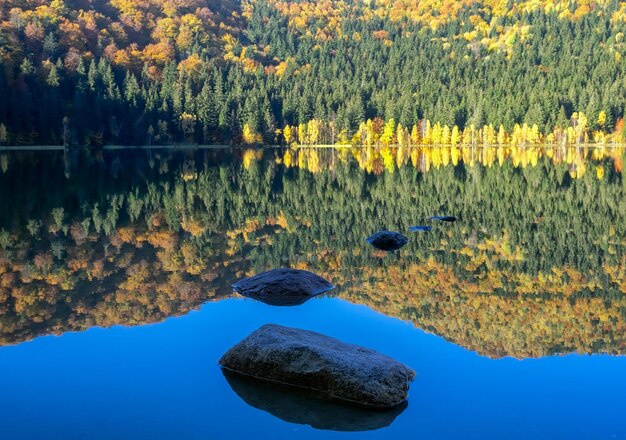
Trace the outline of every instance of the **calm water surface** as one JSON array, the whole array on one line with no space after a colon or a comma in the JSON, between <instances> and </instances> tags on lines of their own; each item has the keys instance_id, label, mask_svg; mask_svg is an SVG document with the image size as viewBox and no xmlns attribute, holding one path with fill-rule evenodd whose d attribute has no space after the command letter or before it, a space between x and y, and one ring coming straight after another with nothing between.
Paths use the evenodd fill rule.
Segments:
<instances>
[{"instance_id":1,"label":"calm water surface","mask_svg":"<svg viewBox=\"0 0 626 440\"><path fill-rule=\"evenodd\" d=\"M626 409L626 180L622 180L623 149L552 149L531 147L521 150L431 149L147 151L0 153L0 439L192 439L285 438L572 439L626 439L623 415ZM270 322L313 330L381 351L411 365L417 372L406 407L391 413L366 414L247 383L230 382L223 376L216 361L231 346L263 324ZM339 286L333 292L297 307L273 307L233 295L229 286L238 278L282 266L306 268L324 276ZM409 225L434 224L431 233L407 233L410 243L397 253L385 254L368 247L364 238L383 227L407 232ZM450 225L427 222L427 216L455 214L460 220Z\"/></svg>"}]
</instances>

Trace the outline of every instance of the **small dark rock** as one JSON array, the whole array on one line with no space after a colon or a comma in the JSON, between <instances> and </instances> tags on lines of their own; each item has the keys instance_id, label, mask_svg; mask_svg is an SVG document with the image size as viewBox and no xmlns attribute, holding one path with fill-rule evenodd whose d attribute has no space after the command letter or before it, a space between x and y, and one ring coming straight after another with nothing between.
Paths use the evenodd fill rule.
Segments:
<instances>
[{"instance_id":1,"label":"small dark rock","mask_svg":"<svg viewBox=\"0 0 626 440\"><path fill-rule=\"evenodd\" d=\"M336 339L314 332L271 324L261 327L229 350L218 362L223 368L255 378L284 384L318 392L330 398L370 408L388 408L402 403L407 397L410 382L414 379L415 373L412 369L397 361L373 350L345 343Z\"/></svg>"},{"instance_id":2,"label":"small dark rock","mask_svg":"<svg viewBox=\"0 0 626 440\"><path fill-rule=\"evenodd\" d=\"M265 303L270 305L285 306L293 306L302 304L308 300L315 296L333 289L335 286L323 278L309 271L285 268L281 268L265 272L252 277L241 279L232 286L235 291L242 295Z\"/></svg>"},{"instance_id":3,"label":"small dark rock","mask_svg":"<svg viewBox=\"0 0 626 440\"><path fill-rule=\"evenodd\" d=\"M445 222L449 222L449 223L457 221L457 217L453 216L434 216L429 218L432 220L436 220Z\"/></svg>"},{"instance_id":4,"label":"small dark rock","mask_svg":"<svg viewBox=\"0 0 626 440\"><path fill-rule=\"evenodd\" d=\"M402 234L398 232L390 231L383 230L376 233L367 238L367 242L374 247L378 249L387 251L391 251L399 249L408 243L408 238Z\"/></svg>"},{"instance_id":5,"label":"small dark rock","mask_svg":"<svg viewBox=\"0 0 626 440\"><path fill-rule=\"evenodd\" d=\"M389 409L375 410L348 405L326 400L324 396L317 392L309 391L277 383L257 379L223 369L224 376L234 392L250 406L266 412L287 422L311 426L316 429L350 432L375 430L389 426L409 405L406 401Z\"/></svg>"}]
</instances>

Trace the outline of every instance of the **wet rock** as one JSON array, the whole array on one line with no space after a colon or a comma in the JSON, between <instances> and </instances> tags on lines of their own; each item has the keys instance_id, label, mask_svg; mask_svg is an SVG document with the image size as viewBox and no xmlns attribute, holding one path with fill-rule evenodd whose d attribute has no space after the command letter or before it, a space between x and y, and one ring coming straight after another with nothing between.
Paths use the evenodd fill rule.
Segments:
<instances>
[{"instance_id":1,"label":"wet rock","mask_svg":"<svg viewBox=\"0 0 626 440\"><path fill-rule=\"evenodd\" d=\"M398 232L390 231L383 230L376 233L367 238L367 242L374 247L378 249L387 251L391 251L399 249L408 243L408 238L402 234Z\"/></svg>"},{"instance_id":2,"label":"wet rock","mask_svg":"<svg viewBox=\"0 0 626 440\"><path fill-rule=\"evenodd\" d=\"M333 289L335 286L323 278L309 271L285 268L271 270L239 281L232 286L235 291L242 295L265 303L270 305L285 306L291 306L300 305L315 296Z\"/></svg>"},{"instance_id":3,"label":"wet rock","mask_svg":"<svg viewBox=\"0 0 626 440\"><path fill-rule=\"evenodd\" d=\"M406 401L389 409L375 410L348 405L325 400L325 396L317 392L291 387L277 383L260 380L223 369L224 376L232 389L238 396L250 406L266 412L287 422L311 426L316 429L351 432L376 430L389 426L408 406Z\"/></svg>"},{"instance_id":4,"label":"wet rock","mask_svg":"<svg viewBox=\"0 0 626 440\"><path fill-rule=\"evenodd\" d=\"M389 357L370 349L345 343L336 339L314 332L271 324L261 327L229 350L218 362L225 369L256 378L318 392L329 398L370 408L388 408L402 403L407 397L410 382L415 378L415 372L403 364Z\"/></svg>"},{"instance_id":5,"label":"wet rock","mask_svg":"<svg viewBox=\"0 0 626 440\"><path fill-rule=\"evenodd\" d=\"M453 216L433 216L429 218L432 220L436 220L450 223L453 222L457 221L457 217Z\"/></svg>"}]
</instances>

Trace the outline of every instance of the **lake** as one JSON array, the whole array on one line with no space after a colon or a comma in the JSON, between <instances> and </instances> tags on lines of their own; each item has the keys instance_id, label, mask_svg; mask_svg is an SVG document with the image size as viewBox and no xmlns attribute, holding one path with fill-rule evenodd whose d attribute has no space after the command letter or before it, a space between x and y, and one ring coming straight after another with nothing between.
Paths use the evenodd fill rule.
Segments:
<instances>
[{"instance_id":1,"label":"lake","mask_svg":"<svg viewBox=\"0 0 626 440\"><path fill-rule=\"evenodd\" d=\"M263 432L264 438L589 439L625 439L626 377L626 185L622 172L626 149L588 146L452 147L423 146L410 148L190 149L153 150L0 152L0 439L245 439ZM367 412L288 393L264 385L227 379L216 362L227 349L266 322L304 328L381 351L411 366L417 374L406 405L389 412ZM236 295L230 286L237 280L278 266L311 270L333 282L338 288L297 307L274 307ZM397 252L385 253L368 246L365 238L383 228L402 231L410 242ZM459 220L449 224L428 219L436 215L455 215ZM432 231L408 232L416 225L432 226Z\"/></svg>"}]
</instances>

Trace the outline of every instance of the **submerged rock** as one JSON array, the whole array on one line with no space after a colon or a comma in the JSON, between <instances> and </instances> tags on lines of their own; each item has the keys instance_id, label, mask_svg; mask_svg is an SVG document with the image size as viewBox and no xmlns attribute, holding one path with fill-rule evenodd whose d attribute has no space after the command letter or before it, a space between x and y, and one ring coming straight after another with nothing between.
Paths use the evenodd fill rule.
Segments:
<instances>
[{"instance_id":1,"label":"submerged rock","mask_svg":"<svg viewBox=\"0 0 626 440\"><path fill-rule=\"evenodd\" d=\"M436 220L445 222L449 222L449 223L457 221L457 217L453 216L433 216L429 218L432 220Z\"/></svg>"},{"instance_id":2,"label":"submerged rock","mask_svg":"<svg viewBox=\"0 0 626 440\"><path fill-rule=\"evenodd\" d=\"M335 286L323 278L309 271L285 268L281 268L268 271L249 278L242 279L232 285L233 289L238 293L242 295L265 303L270 305L287 306L291 306L300 305L315 296L333 289Z\"/></svg>"},{"instance_id":3,"label":"submerged rock","mask_svg":"<svg viewBox=\"0 0 626 440\"><path fill-rule=\"evenodd\" d=\"M407 397L410 382L414 379L415 373L412 369L397 361L376 351L355 345L348 344L333 338L314 332L271 324L261 327L230 349L218 362L225 369L256 378L319 392L326 397L371 408L388 408L402 403Z\"/></svg>"},{"instance_id":4,"label":"submerged rock","mask_svg":"<svg viewBox=\"0 0 626 440\"><path fill-rule=\"evenodd\" d=\"M414 232L425 232L430 231L432 230L432 226L411 226L410 228L409 226L409 231Z\"/></svg>"},{"instance_id":5,"label":"submerged rock","mask_svg":"<svg viewBox=\"0 0 626 440\"><path fill-rule=\"evenodd\" d=\"M234 392L249 405L266 412L287 422L311 426L316 429L351 432L375 430L389 426L408 406L407 401L388 409L374 411L370 409L346 405L325 400L323 395L318 392L310 391L253 378L223 369L224 376Z\"/></svg>"},{"instance_id":6,"label":"submerged rock","mask_svg":"<svg viewBox=\"0 0 626 440\"><path fill-rule=\"evenodd\" d=\"M391 251L399 249L408 243L408 238L402 234L398 232L390 231L383 230L376 233L367 238L367 242L374 247L378 249L387 251Z\"/></svg>"}]
</instances>

